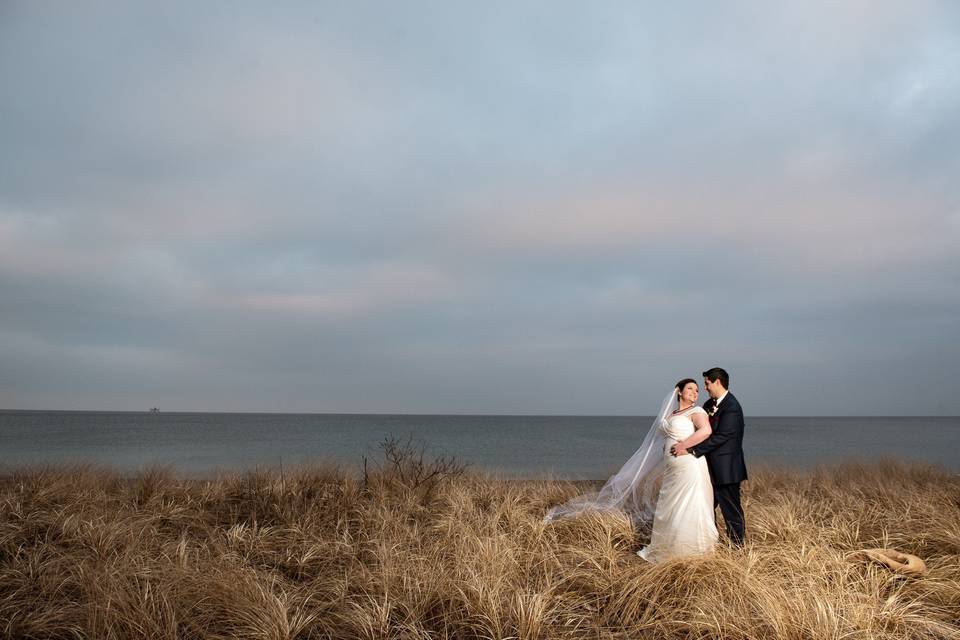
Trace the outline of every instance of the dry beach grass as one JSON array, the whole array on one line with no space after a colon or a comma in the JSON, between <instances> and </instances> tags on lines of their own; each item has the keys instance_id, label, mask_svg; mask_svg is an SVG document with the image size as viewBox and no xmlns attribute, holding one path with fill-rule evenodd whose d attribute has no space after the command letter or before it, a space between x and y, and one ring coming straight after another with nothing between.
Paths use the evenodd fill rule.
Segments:
<instances>
[{"instance_id":1,"label":"dry beach grass","mask_svg":"<svg viewBox=\"0 0 960 640\"><path fill-rule=\"evenodd\" d=\"M612 514L542 525L544 510L583 489L575 484L556 481L510 481L425 461L420 468L405 456L364 473L327 467L222 475L207 481L189 480L157 468L128 479L113 471L86 467L33 469L8 473L0 482L0 638L740 638L959 638L960 626L960 479L946 471L891 462L823 468L808 473L758 468L744 488L749 544L743 551L722 547L714 554L650 567L632 553L645 539L626 519ZM904 577L876 564L847 560L847 554L865 547L892 547L923 557L930 571L919 577Z\"/></svg>"}]
</instances>

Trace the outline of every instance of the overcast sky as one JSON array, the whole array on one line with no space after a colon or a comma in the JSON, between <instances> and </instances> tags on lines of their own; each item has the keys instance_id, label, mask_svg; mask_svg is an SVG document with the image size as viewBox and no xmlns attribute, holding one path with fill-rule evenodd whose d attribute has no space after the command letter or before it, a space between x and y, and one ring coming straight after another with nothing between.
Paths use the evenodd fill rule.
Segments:
<instances>
[{"instance_id":1,"label":"overcast sky","mask_svg":"<svg viewBox=\"0 0 960 640\"><path fill-rule=\"evenodd\" d=\"M585 2L0 2L0 408L344 412L650 414L676 380L724 365L748 415L956 415L960 340L960 4L950 1L649 3Z\"/></svg>"}]
</instances>

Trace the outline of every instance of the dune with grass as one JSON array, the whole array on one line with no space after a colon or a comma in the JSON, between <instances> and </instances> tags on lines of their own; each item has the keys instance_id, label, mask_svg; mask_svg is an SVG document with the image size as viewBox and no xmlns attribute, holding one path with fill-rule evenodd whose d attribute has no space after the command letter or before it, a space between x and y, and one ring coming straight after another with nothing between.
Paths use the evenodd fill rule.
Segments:
<instances>
[{"instance_id":1,"label":"dune with grass","mask_svg":"<svg viewBox=\"0 0 960 640\"><path fill-rule=\"evenodd\" d=\"M598 483L512 479L466 470L451 459L430 459L395 447L391 456L357 469L324 465L218 474L203 480L186 478L162 468L145 469L133 476L85 465L8 470L0 481L0 636L8 638L336 638L704 638L751 639L960 638L960 478L944 469L887 460L798 471L753 466L744 490L748 543L742 550L721 543L715 553L650 566L634 554L650 535L616 513L543 524L545 510ZM927 571L908 576L852 554L863 548L893 548L923 558Z\"/></svg>"}]
</instances>

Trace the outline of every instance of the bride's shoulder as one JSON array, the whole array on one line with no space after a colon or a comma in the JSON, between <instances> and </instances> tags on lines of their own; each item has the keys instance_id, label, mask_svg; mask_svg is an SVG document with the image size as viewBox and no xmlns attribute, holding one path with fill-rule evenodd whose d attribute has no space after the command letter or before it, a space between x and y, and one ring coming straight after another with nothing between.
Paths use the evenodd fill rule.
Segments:
<instances>
[{"instance_id":1,"label":"bride's shoulder","mask_svg":"<svg viewBox=\"0 0 960 640\"><path fill-rule=\"evenodd\" d=\"M691 410L690 415L698 413L706 414L707 413L705 409L704 408L700 406L696 406Z\"/></svg>"}]
</instances>

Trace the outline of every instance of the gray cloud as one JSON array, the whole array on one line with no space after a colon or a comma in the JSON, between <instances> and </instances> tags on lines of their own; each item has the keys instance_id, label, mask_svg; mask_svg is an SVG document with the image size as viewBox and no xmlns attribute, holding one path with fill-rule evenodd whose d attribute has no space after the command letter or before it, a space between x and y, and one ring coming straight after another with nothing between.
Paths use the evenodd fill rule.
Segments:
<instances>
[{"instance_id":1,"label":"gray cloud","mask_svg":"<svg viewBox=\"0 0 960 640\"><path fill-rule=\"evenodd\" d=\"M283 9L256 4L132 6L107 2L75 9L13 2L0 9L0 382L0 406L23 408L165 408L225 410L614 413L648 413L666 385L718 362L731 369L740 398L757 414L957 413L946 399L947 373L958 357L960 174L960 17L951 3L809 4L788 9L748 1L710 8L546 3L374 5L308 3Z\"/></svg>"}]
</instances>

